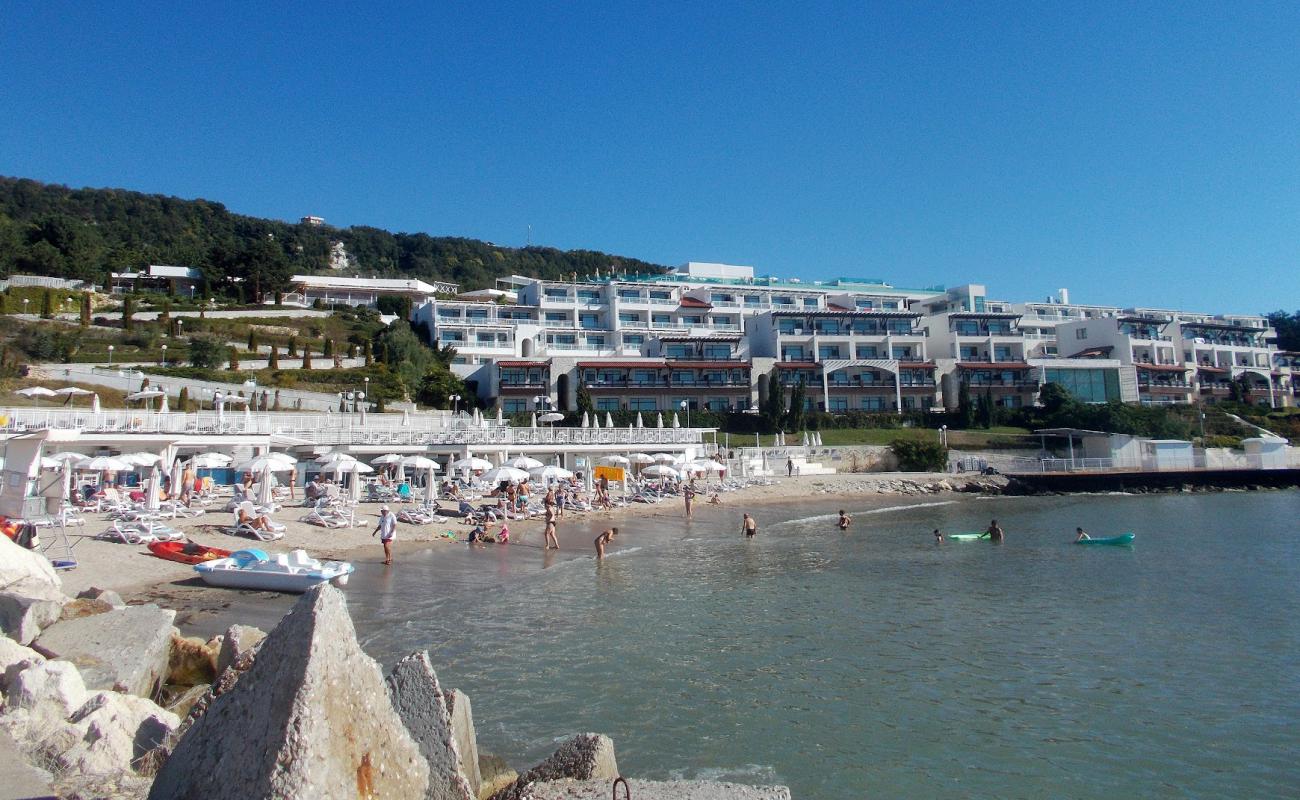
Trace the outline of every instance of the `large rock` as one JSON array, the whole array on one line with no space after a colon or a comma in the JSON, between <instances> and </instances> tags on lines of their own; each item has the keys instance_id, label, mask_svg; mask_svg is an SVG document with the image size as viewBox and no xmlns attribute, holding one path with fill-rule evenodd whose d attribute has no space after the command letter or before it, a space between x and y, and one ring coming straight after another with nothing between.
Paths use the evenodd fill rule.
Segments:
<instances>
[{"instance_id":1,"label":"large rock","mask_svg":"<svg viewBox=\"0 0 1300 800\"><path fill-rule=\"evenodd\" d=\"M7 536L0 536L0 592L11 592L30 597L60 601L65 598L61 590L61 581L49 561L43 555L16 545Z\"/></svg>"},{"instance_id":2,"label":"large rock","mask_svg":"<svg viewBox=\"0 0 1300 800\"><path fill-rule=\"evenodd\" d=\"M443 691L443 698L450 716L452 734L460 760L460 770L467 780L473 794L476 798L482 790L482 780L479 755L470 699L465 693L457 689Z\"/></svg>"},{"instance_id":3,"label":"large rock","mask_svg":"<svg viewBox=\"0 0 1300 800\"><path fill-rule=\"evenodd\" d=\"M26 750L34 750L40 741L63 726L66 719L86 702L88 695L80 674L74 665L65 661L42 661L37 663L21 662L7 669L4 716L0 716L0 727L12 736Z\"/></svg>"},{"instance_id":4,"label":"large rock","mask_svg":"<svg viewBox=\"0 0 1300 800\"><path fill-rule=\"evenodd\" d=\"M111 608L125 608L126 604L121 597L119 593L113 590L91 587L80 592L76 595L76 599L93 600L97 600L106 604Z\"/></svg>"},{"instance_id":5,"label":"large rock","mask_svg":"<svg viewBox=\"0 0 1300 800\"><path fill-rule=\"evenodd\" d=\"M166 683L179 686L195 686L203 684L210 684L216 679L217 649L200 638L179 636L179 632L172 630L170 652Z\"/></svg>"},{"instance_id":6,"label":"large rock","mask_svg":"<svg viewBox=\"0 0 1300 800\"><path fill-rule=\"evenodd\" d=\"M50 788L51 777L48 773L31 766L21 752L18 746L8 734L0 731L0 798L45 798L54 796Z\"/></svg>"},{"instance_id":7,"label":"large rock","mask_svg":"<svg viewBox=\"0 0 1300 800\"><path fill-rule=\"evenodd\" d=\"M175 612L150 605L132 606L89 617L62 621L45 630L35 643L43 649L78 665L88 688L125 692L147 697L156 696L167 673L170 651L171 635Z\"/></svg>"},{"instance_id":8,"label":"large rock","mask_svg":"<svg viewBox=\"0 0 1300 800\"><path fill-rule=\"evenodd\" d=\"M220 674L245 653L255 650L266 637L266 633L256 627L240 625L233 625L227 631L222 640L216 663L216 673Z\"/></svg>"},{"instance_id":9,"label":"large rock","mask_svg":"<svg viewBox=\"0 0 1300 800\"><path fill-rule=\"evenodd\" d=\"M29 644L38 637L42 629L57 622L62 614L63 604L55 600L37 598L11 592L0 592L0 633L24 645Z\"/></svg>"},{"instance_id":10,"label":"large rock","mask_svg":"<svg viewBox=\"0 0 1300 800\"><path fill-rule=\"evenodd\" d=\"M325 584L306 593L263 643L251 667L228 692L216 697L180 740L156 776L149 797L153 800L217 800L271 797L292 800L311 798L419 798L426 794L429 767L391 705L380 667L361 650L341 592Z\"/></svg>"},{"instance_id":11,"label":"large rock","mask_svg":"<svg viewBox=\"0 0 1300 800\"><path fill-rule=\"evenodd\" d=\"M419 747L429 767L429 783L425 796L429 800L472 800L476 797L466 777L461 772L461 760L452 731L450 714L427 652L417 652L399 661L388 678L389 695L393 706L405 725L408 732Z\"/></svg>"},{"instance_id":12,"label":"large rock","mask_svg":"<svg viewBox=\"0 0 1300 800\"><path fill-rule=\"evenodd\" d=\"M66 746L56 746L48 740L45 744L47 755L60 771L84 775L111 775L132 770L134 763L164 740L180 724L177 716L159 707L149 700L132 695L109 692L97 692L68 719L68 724L79 735Z\"/></svg>"},{"instance_id":13,"label":"large rock","mask_svg":"<svg viewBox=\"0 0 1300 800\"><path fill-rule=\"evenodd\" d=\"M497 793L492 800L528 800L532 785L546 782L604 780L606 784L619 776L612 739L601 734L587 733L578 735L562 745L545 761L520 776L513 785Z\"/></svg>"},{"instance_id":14,"label":"large rock","mask_svg":"<svg viewBox=\"0 0 1300 800\"><path fill-rule=\"evenodd\" d=\"M33 650L20 644L6 637L0 637L0 694L6 690L8 683L8 672L12 666L20 670L30 665L42 663L46 660Z\"/></svg>"},{"instance_id":15,"label":"large rock","mask_svg":"<svg viewBox=\"0 0 1300 800\"><path fill-rule=\"evenodd\" d=\"M785 787L766 787L707 781L652 781L628 780L628 796L637 800L792 800L790 790ZM529 787L527 800L604 800L611 797L612 780L575 781L537 783ZM621 788L612 795L619 800L625 796Z\"/></svg>"}]
</instances>

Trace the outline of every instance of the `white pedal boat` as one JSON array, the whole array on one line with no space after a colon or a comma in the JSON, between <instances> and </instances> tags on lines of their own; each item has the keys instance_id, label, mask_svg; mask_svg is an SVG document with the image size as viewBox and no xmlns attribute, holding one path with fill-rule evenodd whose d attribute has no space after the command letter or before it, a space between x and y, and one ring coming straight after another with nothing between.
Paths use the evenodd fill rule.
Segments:
<instances>
[{"instance_id":1,"label":"white pedal boat","mask_svg":"<svg viewBox=\"0 0 1300 800\"><path fill-rule=\"evenodd\" d=\"M301 593L320 583L331 582L337 586L345 586L354 568L350 562L320 561L312 558L303 550L294 550L287 554L268 555L260 550L251 548L234 552L228 557L195 564L194 568L208 585L229 588Z\"/></svg>"}]
</instances>

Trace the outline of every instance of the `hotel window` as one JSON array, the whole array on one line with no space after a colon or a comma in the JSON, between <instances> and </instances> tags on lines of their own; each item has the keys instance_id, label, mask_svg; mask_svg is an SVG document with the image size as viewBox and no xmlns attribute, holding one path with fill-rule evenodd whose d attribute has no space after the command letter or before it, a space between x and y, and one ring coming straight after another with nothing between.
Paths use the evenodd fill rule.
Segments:
<instances>
[{"instance_id":1,"label":"hotel window","mask_svg":"<svg viewBox=\"0 0 1300 800\"><path fill-rule=\"evenodd\" d=\"M546 312L545 319L548 322L568 322L569 320L568 316L562 312Z\"/></svg>"},{"instance_id":2,"label":"hotel window","mask_svg":"<svg viewBox=\"0 0 1300 800\"><path fill-rule=\"evenodd\" d=\"M724 398L710 398L705 405L706 408L711 411L728 411L730 406L728 400Z\"/></svg>"},{"instance_id":3,"label":"hotel window","mask_svg":"<svg viewBox=\"0 0 1300 800\"><path fill-rule=\"evenodd\" d=\"M836 359L840 358L840 347L837 345L823 345L818 347L818 354L820 359Z\"/></svg>"},{"instance_id":4,"label":"hotel window","mask_svg":"<svg viewBox=\"0 0 1300 800\"><path fill-rule=\"evenodd\" d=\"M599 292L594 290L579 290L577 293L579 300L586 302L598 302L600 299Z\"/></svg>"},{"instance_id":5,"label":"hotel window","mask_svg":"<svg viewBox=\"0 0 1300 800\"><path fill-rule=\"evenodd\" d=\"M442 318L460 318L462 312L458 309L440 308L437 315Z\"/></svg>"},{"instance_id":6,"label":"hotel window","mask_svg":"<svg viewBox=\"0 0 1300 800\"><path fill-rule=\"evenodd\" d=\"M842 412L848 410L848 403L847 398L838 396L829 398L829 403L828 410L832 412Z\"/></svg>"},{"instance_id":7,"label":"hotel window","mask_svg":"<svg viewBox=\"0 0 1300 800\"><path fill-rule=\"evenodd\" d=\"M877 358L877 348L873 346L858 345L856 349L856 358L861 359L873 359Z\"/></svg>"},{"instance_id":8,"label":"hotel window","mask_svg":"<svg viewBox=\"0 0 1300 800\"><path fill-rule=\"evenodd\" d=\"M625 300L638 301L643 299L642 295L637 290L619 290L617 294L619 298Z\"/></svg>"},{"instance_id":9,"label":"hotel window","mask_svg":"<svg viewBox=\"0 0 1300 800\"><path fill-rule=\"evenodd\" d=\"M972 321L961 320L955 323L955 332L959 335L977 335L980 333L979 326L976 322Z\"/></svg>"},{"instance_id":10,"label":"hotel window","mask_svg":"<svg viewBox=\"0 0 1300 800\"><path fill-rule=\"evenodd\" d=\"M866 298L858 298L855 304L857 308L864 309L870 309L874 308L874 301Z\"/></svg>"},{"instance_id":11,"label":"hotel window","mask_svg":"<svg viewBox=\"0 0 1300 800\"><path fill-rule=\"evenodd\" d=\"M569 295L565 289L553 289L549 288L545 290L545 296L549 299L568 299Z\"/></svg>"},{"instance_id":12,"label":"hotel window","mask_svg":"<svg viewBox=\"0 0 1300 800\"><path fill-rule=\"evenodd\" d=\"M743 297L745 306L758 306L762 304L762 300L761 296L755 295L747 295Z\"/></svg>"},{"instance_id":13,"label":"hotel window","mask_svg":"<svg viewBox=\"0 0 1300 800\"><path fill-rule=\"evenodd\" d=\"M645 386L657 385L658 381L658 372L654 370L637 369L632 374L633 381L638 385Z\"/></svg>"},{"instance_id":14,"label":"hotel window","mask_svg":"<svg viewBox=\"0 0 1300 800\"><path fill-rule=\"evenodd\" d=\"M657 325L660 324L670 324L671 318L669 314L652 314L652 323Z\"/></svg>"},{"instance_id":15,"label":"hotel window","mask_svg":"<svg viewBox=\"0 0 1300 800\"><path fill-rule=\"evenodd\" d=\"M595 401L595 409L603 411L616 411L620 410L620 401L616 398L600 398Z\"/></svg>"},{"instance_id":16,"label":"hotel window","mask_svg":"<svg viewBox=\"0 0 1300 800\"><path fill-rule=\"evenodd\" d=\"M488 309L468 309L465 314L467 319L474 320L484 320L488 318Z\"/></svg>"},{"instance_id":17,"label":"hotel window","mask_svg":"<svg viewBox=\"0 0 1300 800\"><path fill-rule=\"evenodd\" d=\"M712 360L730 360L732 357L730 345L704 345L703 350L703 354L704 358Z\"/></svg>"},{"instance_id":18,"label":"hotel window","mask_svg":"<svg viewBox=\"0 0 1300 800\"><path fill-rule=\"evenodd\" d=\"M1088 338L1088 330L1085 328L1080 328L1075 331L1076 335L1076 339L1083 340Z\"/></svg>"},{"instance_id":19,"label":"hotel window","mask_svg":"<svg viewBox=\"0 0 1300 800\"><path fill-rule=\"evenodd\" d=\"M640 347L644 344L645 338L643 335L637 334L630 334L624 336L623 340L626 347Z\"/></svg>"},{"instance_id":20,"label":"hotel window","mask_svg":"<svg viewBox=\"0 0 1300 800\"><path fill-rule=\"evenodd\" d=\"M651 290L649 294L651 300L660 300L667 301L671 300L671 293L666 291L655 291Z\"/></svg>"},{"instance_id":21,"label":"hotel window","mask_svg":"<svg viewBox=\"0 0 1300 800\"><path fill-rule=\"evenodd\" d=\"M1011 347L999 346L994 348L995 360L1000 361L1010 361L1012 357Z\"/></svg>"},{"instance_id":22,"label":"hotel window","mask_svg":"<svg viewBox=\"0 0 1300 800\"><path fill-rule=\"evenodd\" d=\"M727 383L727 376L725 372L721 371L709 371L702 374L704 382L716 385L721 385Z\"/></svg>"},{"instance_id":23,"label":"hotel window","mask_svg":"<svg viewBox=\"0 0 1300 800\"><path fill-rule=\"evenodd\" d=\"M656 410L656 400L653 398L631 398L628 402L628 406L629 410L638 411L652 411Z\"/></svg>"},{"instance_id":24,"label":"hotel window","mask_svg":"<svg viewBox=\"0 0 1300 800\"><path fill-rule=\"evenodd\" d=\"M861 403L862 410L867 411L883 411L885 408L884 398L880 397L863 397Z\"/></svg>"},{"instance_id":25,"label":"hotel window","mask_svg":"<svg viewBox=\"0 0 1300 800\"><path fill-rule=\"evenodd\" d=\"M819 303L819 299L815 297L803 298L803 306L807 308L814 308L818 307Z\"/></svg>"},{"instance_id":26,"label":"hotel window","mask_svg":"<svg viewBox=\"0 0 1300 800\"><path fill-rule=\"evenodd\" d=\"M602 349L605 345L605 336L586 336L586 344L588 348L597 349Z\"/></svg>"},{"instance_id":27,"label":"hotel window","mask_svg":"<svg viewBox=\"0 0 1300 800\"><path fill-rule=\"evenodd\" d=\"M620 323L637 323L641 322L641 315L633 312L620 312L618 315L618 319Z\"/></svg>"},{"instance_id":28,"label":"hotel window","mask_svg":"<svg viewBox=\"0 0 1300 800\"><path fill-rule=\"evenodd\" d=\"M814 322L814 330L819 333L828 334L837 334L843 332L843 327L841 323L836 320L830 319L819 319Z\"/></svg>"},{"instance_id":29,"label":"hotel window","mask_svg":"<svg viewBox=\"0 0 1300 800\"><path fill-rule=\"evenodd\" d=\"M890 333L900 335L908 335L912 334L913 330L911 321L903 320L894 320L887 323L887 329Z\"/></svg>"},{"instance_id":30,"label":"hotel window","mask_svg":"<svg viewBox=\"0 0 1300 800\"><path fill-rule=\"evenodd\" d=\"M794 305L794 298L778 296L772 298L772 303L775 305L787 306Z\"/></svg>"},{"instance_id":31,"label":"hotel window","mask_svg":"<svg viewBox=\"0 0 1300 800\"><path fill-rule=\"evenodd\" d=\"M667 346L666 351L666 358L673 359L688 359L692 358L693 352L693 346L684 344L672 344Z\"/></svg>"},{"instance_id":32,"label":"hotel window","mask_svg":"<svg viewBox=\"0 0 1300 800\"><path fill-rule=\"evenodd\" d=\"M901 347L895 347L892 351L892 357L896 360L910 360L912 356L912 352L911 348Z\"/></svg>"},{"instance_id":33,"label":"hotel window","mask_svg":"<svg viewBox=\"0 0 1300 800\"><path fill-rule=\"evenodd\" d=\"M576 345L576 336L569 334L571 335L556 335L549 338L549 343L553 345L564 346L572 346Z\"/></svg>"},{"instance_id":34,"label":"hotel window","mask_svg":"<svg viewBox=\"0 0 1300 800\"><path fill-rule=\"evenodd\" d=\"M787 361L800 361L804 360L804 350L802 346L789 346L782 349L782 360Z\"/></svg>"},{"instance_id":35,"label":"hotel window","mask_svg":"<svg viewBox=\"0 0 1300 800\"><path fill-rule=\"evenodd\" d=\"M485 332L479 332L476 336L476 341L481 344L494 344L497 338L495 333Z\"/></svg>"},{"instance_id":36,"label":"hotel window","mask_svg":"<svg viewBox=\"0 0 1300 800\"><path fill-rule=\"evenodd\" d=\"M704 322L704 318L700 315L685 315L681 317L682 323L692 325L702 325Z\"/></svg>"},{"instance_id":37,"label":"hotel window","mask_svg":"<svg viewBox=\"0 0 1300 800\"><path fill-rule=\"evenodd\" d=\"M799 321L791 319L780 319L777 324L778 332L784 334L792 334L801 329L800 328Z\"/></svg>"},{"instance_id":38,"label":"hotel window","mask_svg":"<svg viewBox=\"0 0 1300 800\"><path fill-rule=\"evenodd\" d=\"M693 371L685 370L676 370L671 373L671 379L675 385L693 385L697 382Z\"/></svg>"},{"instance_id":39,"label":"hotel window","mask_svg":"<svg viewBox=\"0 0 1300 800\"><path fill-rule=\"evenodd\" d=\"M682 409L682 402L686 403L686 407L693 411L698 410L699 406L697 400L692 398L686 398L678 397L672 399L670 407L671 410L678 411Z\"/></svg>"},{"instance_id":40,"label":"hotel window","mask_svg":"<svg viewBox=\"0 0 1300 800\"><path fill-rule=\"evenodd\" d=\"M504 413L520 413L528 411L528 401L520 399L508 399L502 401L502 409Z\"/></svg>"},{"instance_id":41,"label":"hotel window","mask_svg":"<svg viewBox=\"0 0 1300 800\"><path fill-rule=\"evenodd\" d=\"M734 296L729 294L713 293L710 296L710 302L715 303L734 302Z\"/></svg>"},{"instance_id":42,"label":"hotel window","mask_svg":"<svg viewBox=\"0 0 1300 800\"><path fill-rule=\"evenodd\" d=\"M600 327L599 316L595 314L588 314L584 313L579 315L580 327L587 329L595 329Z\"/></svg>"}]
</instances>

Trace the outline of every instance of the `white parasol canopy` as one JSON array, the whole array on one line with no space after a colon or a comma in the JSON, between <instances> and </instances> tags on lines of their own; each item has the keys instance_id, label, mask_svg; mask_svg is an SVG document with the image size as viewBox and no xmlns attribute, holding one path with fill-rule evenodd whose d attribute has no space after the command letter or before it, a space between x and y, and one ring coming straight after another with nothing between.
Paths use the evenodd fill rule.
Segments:
<instances>
[{"instance_id":1,"label":"white parasol canopy","mask_svg":"<svg viewBox=\"0 0 1300 800\"><path fill-rule=\"evenodd\" d=\"M533 458L525 456L519 456L505 463L507 466L523 470L530 470L544 466L543 462Z\"/></svg>"},{"instance_id":2,"label":"white parasol canopy","mask_svg":"<svg viewBox=\"0 0 1300 800\"><path fill-rule=\"evenodd\" d=\"M164 396L163 390L150 388L152 389L145 389L125 395L125 399L129 401L147 400Z\"/></svg>"},{"instance_id":3,"label":"white parasol canopy","mask_svg":"<svg viewBox=\"0 0 1300 800\"><path fill-rule=\"evenodd\" d=\"M679 473L671 467L663 465L654 465L645 468L642 474L654 477L680 477Z\"/></svg>"},{"instance_id":4,"label":"white parasol canopy","mask_svg":"<svg viewBox=\"0 0 1300 800\"><path fill-rule=\"evenodd\" d=\"M512 467L504 466L489 471L484 474L483 478L486 482L494 484L506 481L513 483L517 483L529 479L529 473Z\"/></svg>"},{"instance_id":5,"label":"white parasol canopy","mask_svg":"<svg viewBox=\"0 0 1300 800\"><path fill-rule=\"evenodd\" d=\"M631 463L630 459L627 457L619 455L610 455L602 458L601 460L604 464L616 466L626 466Z\"/></svg>"},{"instance_id":6,"label":"white parasol canopy","mask_svg":"<svg viewBox=\"0 0 1300 800\"><path fill-rule=\"evenodd\" d=\"M434 472L440 469L439 465L433 460L424 456L414 455L402 459L402 464L416 470L424 470L426 474L425 487L425 506L431 505L436 495Z\"/></svg>"},{"instance_id":7,"label":"white parasol canopy","mask_svg":"<svg viewBox=\"0 0 1300 800\"><path fill-rule=\"evenodd\" d=\"M163 459L159 454L144 452L137 452L118 456L119 459L135 466L146 467L154 466Z\"/></svg>"},{"instance_id":8,"label":"white parasol canopy","mask_svg":"<svg viewBox=\"0 0 1300 800\"><path fill-rule=\"evenodd\" d=\"M89 460L90 457L80 453L70 452L62 452L53 454L46 457L63 463L77 463Z\"/></svg>"},{"instance_id":9,"label":"white parasol canopy","mask_svg":"<svg viewBox=\"0 0 1300 800\"><path fill-rule=\"evenodd\" d=\"M564 420L564 414L557 412L548 412L538 417L538 421L544 423L552 423Z\"/></svg>"},{"instance_id":10,"label":"white parasol canopy","mask_svg":"<svg viewBox=\"0 0 1300 800\"><path fill-rule=\"evenodd\" d=\"M398 454L391 453L389 454L381 455L371 460L371 464L392 464L404 461L403 457Z\"/></svg>"},{"instance_id":11,"label":"white parasol canopy","mask_svg":"<svg viewBox=\"0 0 1300 800\"><path fill-rule=\"evenodd\" d=\"M37 386L16 390L16 394L31 398L38 397L52 397L56 396L56 392L45 387Z\"/></svg>"},{"instance_id":12,"label":"white parasol canopy","mask_svg":"<svg viewBox=\"0 0 1300 800\"><path fill-rule=\"evenodd\" d=\"M135 465L119 458L107 456L99 456L76 464L76 469L80 470L104 472L113 471L129 471L133 470Z\"/></svg>"},{"instance_id":13,"label":"white parasol canopy","mask_svg":"<svg viewBox=\"0 0 1300 800\"><path fill-rule=\"evenodd\" d=\"M74 386L70 386L55 390L55 394L71 396L76 396L81 395L86 396L94 394L93 391Z\"/></svg>"},{"instance_id":14,"label":"white parasol canopy","mask_svg":"<svg viewBox=\"0 0 1300 800\"><path fill-rule=\"evenodd\" d=\"M554 481L573 478L574 474L570 471L561 467L551 465L534 469L530 471L533 477L545 483L549 483Z\"/></svg>"},{"instance_id":15,"label":"white parasol canopy","mask_svg":"<svg viewBox=\"0 0 1300 800\"><path fill-rule=\"evenodd\" d=\"M356 461L355 457L343 452L337 451L324 454L315 459L316 463L324 465L332 465L349 462Z\"/></svg>"},{"instance_id":16,"label":"white parasol canopy","mask_svg":"<svg viewBox=\"0 0 1300 800\"><path fill-rule=\"evenodd\" d=\"M674 463L678 461L678 457L668 453L655 453L652 457L655 462L666 464Z\"/></svg>"},{"instance_id":17,"label":"white parasol canopy","mask_svg":"<svg viewBox=\"0 0 1300 800\"><path fill-rule=\"evenodd\" d=\"M655 457L648 454L638 452L629 454L628 458L630 462L638 465L653 464L655 461Z\"/></svg>"},{"instance_id":18,"label":"white parasol canopy","mask_svg":"<svg viewBox=\"0 0 1300 800\"><path fill-rule=\"evenodd\" d=\"M473 457L454 461L450 466L455 469L486 470L490 469L494 466L491 462L481 458Z\"/></svg>"},{"instance_id":19,"label":"white parasol canopy","mask_svg":"<svg viewBox=\"0 0 1300 800\"><path fill-rule=\"evenodd\" d=\"M233 462L233 458L226 454L215 452L205 452L194 455L191 460L191 464L195 469L204 468L223 468L228 466Z\"/></svg>"},{"instance_id":20,"label":"white parasol canopy","mask_svg":"<svg viewBox=\"0 0 1300 800\"><path fill-rule=\"evenodd\" d=\"M726 469L723 465L711 460L705 459L694 461L689 464L690 469L701 472L706 472L721 473Z\"/></svg>"},{"instance_id":21,"label":"white parasol canopy","mask_svg":"<svg viewBox=\"0 0 1300 800\"><path fill-rule=\"evenodd\" d=\"M239 465L237 469L241 471L256 473L271 472L286 472L294 469L294 463L287 462L281 458L276 457L276 454L263 454Z\"/></svg>"}]
</instances>

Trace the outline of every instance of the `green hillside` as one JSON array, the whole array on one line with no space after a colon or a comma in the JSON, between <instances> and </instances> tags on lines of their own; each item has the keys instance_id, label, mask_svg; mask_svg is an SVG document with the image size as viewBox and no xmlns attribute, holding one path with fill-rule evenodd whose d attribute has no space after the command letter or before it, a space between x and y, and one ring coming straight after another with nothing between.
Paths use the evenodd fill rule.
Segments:
<instances>
[{"instance_id":1,"label":"green hillside","mask_svg":"<svg viewBox=\"0 0 1300 800\"><path fill-rule=\"evenodd\" d=\"M596 272L641 273L664 271L664 266L587 250L562 251L548 247L508 248L472 239L432 236L422 233L393 233L379 228L314 226L235 214L217 202L152 195L117 189L76 189L24 179L0 177L0 276L22 273L104 282L109 272L135 269L151 263L195 266L209 275L211 285L222 285L224 276L243 277L242 289L249 302L281 289L291 274L325 271L333 242L342 242L362 274L457 282L464 290L491 286L498 275L518 274L551 279L566 279Z\"/></svg>"}]
</instances>

